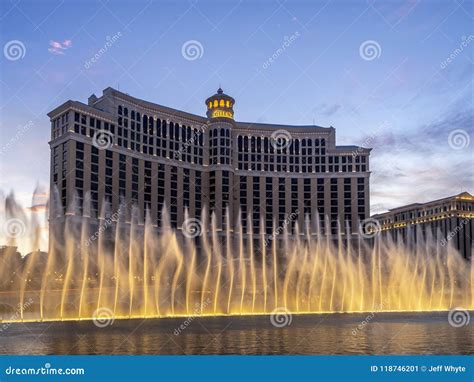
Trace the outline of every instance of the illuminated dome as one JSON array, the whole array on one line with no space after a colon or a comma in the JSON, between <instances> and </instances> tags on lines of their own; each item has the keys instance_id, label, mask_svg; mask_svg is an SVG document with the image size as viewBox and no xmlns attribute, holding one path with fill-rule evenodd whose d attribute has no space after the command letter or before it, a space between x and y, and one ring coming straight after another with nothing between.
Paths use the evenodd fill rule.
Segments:
<instances>
[{"instance_id":1,"label":"illuminated dome","mask_svg":"<svg viewBox=\"0 0 474 382\"><path fill-rule=\"evenodd\" d=\"M220 87L215 94L206 100L207 112L207 117L211 119L219 118L234 119L234 115L233 106L235 102L234 98L231 97L225 94Z\"/></svg>"}]
</instances>

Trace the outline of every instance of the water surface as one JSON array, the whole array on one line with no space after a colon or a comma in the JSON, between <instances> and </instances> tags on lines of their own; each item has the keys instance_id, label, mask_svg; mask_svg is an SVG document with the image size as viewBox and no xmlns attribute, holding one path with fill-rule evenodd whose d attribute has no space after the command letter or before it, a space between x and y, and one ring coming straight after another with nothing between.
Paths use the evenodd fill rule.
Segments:
<instances>
[{"instance_id":1,"label":"water surface","mask_svg":"<svg viewBox=\"0 0 474 382\"><path fill-rule=\"evenodd\" d=\"M4 324L0 339L0 353L5 354L474 354L474 324L470 324L457 328L448 324L448 312L431 313L401 313L294 315L289 326L275 327L268 316L185 318L117 320L110 325L100 328L91 321Z\"/></svg>"}]
</instances>

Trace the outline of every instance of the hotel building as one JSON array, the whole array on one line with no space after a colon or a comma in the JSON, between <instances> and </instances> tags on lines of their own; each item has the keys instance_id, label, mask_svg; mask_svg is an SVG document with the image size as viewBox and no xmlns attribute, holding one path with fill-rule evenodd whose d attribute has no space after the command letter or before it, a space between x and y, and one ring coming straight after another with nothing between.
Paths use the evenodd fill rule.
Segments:
<instances>
[{"instance_id":1,"label":"hotel building","mask_svg":"<svg viewBox=\"0 0 474 382\"><path fill-rule=\"evenodd\" d=\"M258 231L261 220L265 225L265 231L271 234L273 224L280 226L291 216L291 225L299 224L302 228L306 217L327 222L326 232L336 233L338 221L348 226L353 233L358 233L358 222L369 216L369 149L355 146L337 146L334 127L296 126L234 121L234 100L220 89L205 101L207 111L206 116L195 115L136 98L112 88L106 88L100 98L92 94L86 103L69 100L48 113L51 120L51 190L56 189L62 206L70 206L74 198L81 204L86 195L90 196L94 214L101 210L103 201L108 201L112 211L117 210L121 202L138 205L142 218L148 209L154 225L160 226L163 206L168 210L171 224L178 229L182 227L187 209L191 218L199 218L204 209L215 214L217 229L226 229L225 213L229 212L231 231L235 228L239 215L245 233L250 230L249 223ZM70 209L69 214L79 213Z\"/></svg>"},{"instance_id":2,"label":"hotel building","mask_svg":"<svg viewBox=\"0 0 474 382\"><path fill-rule=\"evenodd\" d=\"M467 259L472 258L474 231L474 226L473 222L474 214L474 197L466 191L457 195L425 203L416 203L392 209L388 212L371 216L379 222L382 235L390 235L395 241L400 239L404 242L415 242L419 235L426 236L427 232L431 232L439 244L443 246L451 245L463 255Z\"/></svg>"}]
</instances>

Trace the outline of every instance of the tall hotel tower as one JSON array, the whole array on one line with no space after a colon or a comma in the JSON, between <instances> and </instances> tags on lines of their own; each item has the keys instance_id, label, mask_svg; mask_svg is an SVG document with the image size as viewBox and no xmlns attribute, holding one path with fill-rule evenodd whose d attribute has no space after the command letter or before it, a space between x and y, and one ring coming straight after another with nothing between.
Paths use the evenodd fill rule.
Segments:
<instances>
[{"instance_id":1,"label":"tall hotel tower","mask_svg":"<svg viewBox=\"0 0 474 382\"><path fill-rule=\"evenodd\" d=\"M70 100L57 107L47 115L51 118L51 190L56 190L59 200L69 214L82 213L80 207L73 210L69 207L74 203L80 206L86 197L92 201L92 219L101 211L103 202L109 203L111 211L117 210L121 204L138 206L142 220L148 210L153 223L160 228L163 206L166 206L171 224L178 229L182 229L187 209L190 218L200 218L203 210L215 213L217 230L225 229L227 210L232 231L240 215L244 233L251 229L258 230L262 221L267 233L271 233L274 226L304 224L306 218L326 222L326 232L336 233L339 221L354 233L358 232L358 222L369 217L369 149L355 146L336 146L334 127L295 126L234 121L234 100L220 89L205 101L207 112L205 117L166 107L134 97L108 87L101 97L90 96L87 104ZM61 217L51 216L52 223Z\"/></svg>"}]
</instances>

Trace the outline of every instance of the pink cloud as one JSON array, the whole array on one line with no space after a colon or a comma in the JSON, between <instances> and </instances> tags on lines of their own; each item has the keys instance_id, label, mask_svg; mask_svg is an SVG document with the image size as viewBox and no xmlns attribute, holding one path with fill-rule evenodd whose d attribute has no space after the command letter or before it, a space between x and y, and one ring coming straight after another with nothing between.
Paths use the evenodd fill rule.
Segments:
<instances>
[{"instance_id":1,"label":"pink cloud","mask_svg":"<svg viewBox=\"0 0 474 382\"><path fill-rule=\"evenodd\" d=\"M62 42L51 40L50 42L50 46L48 49L49 52L53 54L61 55L66 54L63 52L72 46L72 40L68 39Z\"/></svg>"}]
</instances>

